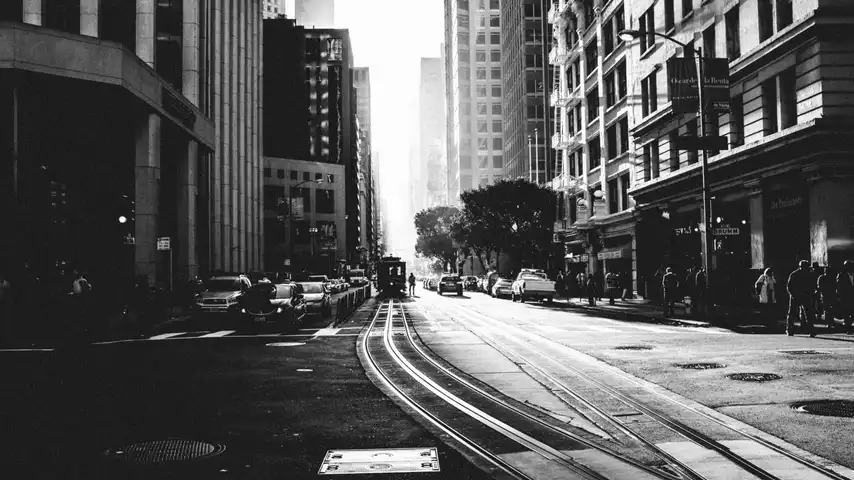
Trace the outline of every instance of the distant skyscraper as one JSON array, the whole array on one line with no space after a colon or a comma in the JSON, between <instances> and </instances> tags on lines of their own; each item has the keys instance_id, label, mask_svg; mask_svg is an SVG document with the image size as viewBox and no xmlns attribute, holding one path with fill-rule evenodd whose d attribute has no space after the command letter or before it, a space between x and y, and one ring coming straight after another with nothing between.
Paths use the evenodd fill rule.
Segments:
<instances>
[{"instance_id":1,"label":"distant skyscraper","mask_svg":"<svg viewBox=\"0 0 854 480\"><path fill-rule=\"evenodd\" d=\"M492 183L503 176L503 137L501 47L502 39L499 0L483 0L476 2L445 1L445 68L447 80L446 86L447 146L449 172L449 203L457 203L460 192Z\"/></svg>"},{"instance_id":2,"label":"distant skyscraper","mask_svg":"<svg viewBox=\"0 0 854 480\"><path fill-rule=\"evenodd\" d=\"M284 0L263 0L263 19L272 18L276 18L280 15L285 15L285 9Z\"/></svg>"},{"instance_id":3,"label":"distant skyscraper","mask_svg":"<svg viewBox=\"0 0 854 480\"><path fill-rule=\"evenodd\" d=\"M311 28L333 28L334 24L334 0L295 0L295 16L298 24Z\"/></svg>"},{"instance_id":4,"label":"distant skyscraper","mask_svg":"<svg viewBox=\"0 0 854 480\"><path fill-rule=\"evenodd\" d=\"M421 58L420 85L419 120L419 154L420 174L418 178L427 180L413 183L419 187L417 193L424 203L423 207L431 207L443 204L447 201L447 162L445 142L444 83L442 63L442 58Z\"/></svg>"}]
</instances>

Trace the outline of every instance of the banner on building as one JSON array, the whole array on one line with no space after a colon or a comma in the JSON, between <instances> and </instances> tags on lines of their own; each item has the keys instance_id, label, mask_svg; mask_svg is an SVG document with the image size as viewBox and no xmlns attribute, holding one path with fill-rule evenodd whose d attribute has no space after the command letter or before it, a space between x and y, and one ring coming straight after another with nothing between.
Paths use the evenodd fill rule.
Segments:
<instances>
[{"instance_id":1,"label":"banner on building","mask_svg":"<svg viewBox=\"0 0 854 480\"><path fill-rule=\"evenodd\" d=\"M304 217L304 199L301 197L291 197L291 212L293 219L298 220L302 220Z\"/></svg>"},{"instance_id":2,"label":"banner on building","mask_svg":"<svg viewBox=\"0 0 854 480\"><path fill-rule=\"evenodd\" d=\"M670 97L672 104L672 110L674 114L697 113L699 105L699 93L697 85L697 80L696 61L693 57L685 58L673 57L667 61L667 68Z\"/></svg>"},{"instance_id":3,"label":"banner on building","mask_svg":"<svg viewBox=\"0 0 854 480\"><path fill-rule=\"evenodd\" d=\"M730 112L729 60L726 58L704 58L704 101L705 105L710 106L715 112Z\"/></svg>"}]
</instances>

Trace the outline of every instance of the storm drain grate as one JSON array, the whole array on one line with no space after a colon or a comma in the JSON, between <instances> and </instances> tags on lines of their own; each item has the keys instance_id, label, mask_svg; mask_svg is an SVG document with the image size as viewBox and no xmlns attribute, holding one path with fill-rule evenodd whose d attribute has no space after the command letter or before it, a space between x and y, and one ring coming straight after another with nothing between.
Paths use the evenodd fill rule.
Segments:
<instances>
[{"instance_id":1,"label":"storm drain grate","mask_svg":"<svg viewBox=\"0 0 854 480\"><path fill-rule=\"evenodd\" d=\"M726 367L726 365L718 363L678 363L673 366L684 369L697 370L717 369Z\"/></svg>"},{"instance_id":2,"label":"storm drain grate","mask_svg":"<svg viewBox=\"0 0 854 480\"><path fill-rule=\"evenodd\" d=\"M782 378L780 375L769 373L734 373L727 375L727 378L733 380L751 382L764 382L781 379Z\"/></svg>"},{"instance_id":3,"label":"storm drain grate","mask_svg":"<svg viewBox=\"0 0 854 480\"><path fill-rule=\"evenodd\" d=\"M792 355L823 355L828 354L828 352L824 352L813 350L792 350L790 351L781 351L781 353Z\"/></svg>"},{"instance_id":4,"label":"storm drain grate","mask_svg":"<svg viewBox=\"0 0 854 480\"><path fill-rule=\"evenodd\" d=\"M850 418L854 417L854 401L846 400L820 400L816 401L811 401L799 402L792 404L792 408L800 412L823 416L847 417Z\"/></svg>"},{"instance_id":5,"label":"storm drain grate","mask_svg":"<svg viewBox=\"0 0 854 480\"><path fill-rule=\"evenodd\" d=\"M168 439L143 442L132 444L119 448L108 450L105 454L110 457L116 458L140 465L159 465L171 462L184 461L215 456L225 451L225 446L198 441L179 439Z\"/></svg>"},{"instance_id":6,"label":"storm drain grate","mask_svg":"<svg viewBox=\"0 0 854 480\"><path fill-rule=\"evenodd\" d=\"M640 345L626 345L624 346L619 346L614 348L617 350L627 350L642 351L651 350L654 348L652 347Z\"/></svg>"}]
</instances>

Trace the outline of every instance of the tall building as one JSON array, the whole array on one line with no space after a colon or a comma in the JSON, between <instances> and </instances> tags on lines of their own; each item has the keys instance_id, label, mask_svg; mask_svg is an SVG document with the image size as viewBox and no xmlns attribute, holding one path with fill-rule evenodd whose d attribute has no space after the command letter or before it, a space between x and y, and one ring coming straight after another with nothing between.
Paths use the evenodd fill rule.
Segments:
<instances>
[{"instance_id":1,"label":"tall building","mask_svg":"<svg viewBox=\"0 0 854 480\"><path fill-rule=\"evenodd\" d=\"M424 200L426 208L446 204L447 198L447 166L445 136L446 130L445 126L444 93L445 80L442 75L443 69L441 58L422 58L420 74L419 125L419 161L423 167L424 175L418 183L424 187Z\"/></svg>"},{"instance_id":2,"label":"tall building","mask_svg":"<svg viewBox=\"0 0 854 480\"><path fill-rule=\"evenodd\" d=\"M504 166L506 175L513 178L522 177L541 184L554 178L556 151L552 149L550 129L553 116L548 96L550 79L550 67L547 63L547 48L550 30L544 14L551 4L546 0L525 0L521 2L503 2L501 11L502 47L504 138Z\"/></svg>"},{"instance_id":3,"label":"tall building","mask_svg":"<svg viewBox=\"0 0 854 480\"><path fill-rule=\"evenodd\" d=\"M232 2L188 0L172 2L109 0L80 2L80 8L70 9L63 2L9 1L0 6L0 36L12 45L0 54L0 214L4 228L0 248L7 267L14 271L25 263L50 284L65 269L86 270L103 291L121 291L139 274L162 286L179 285L195 274L219 270L248 271L260 268L262 253L260 115L262 63L261 1ZM168 236L171 253L162 249Z\"/></svg>"},{"instance_id":4,"label":"tall building","mask_svg":"<svg viewBox=\"0 0 854 480\"><path fill-rule=\"evenodd\" d=\"M309 116L309 83L307 83L306 53L306 33L304 28L295 24L294 20L282 17L272 19L265 19L263 23L265 47L263 55L265 69L262 81L264 90L263 127L263 152L265 157L288 158L308 160L312 158L310 153Z\"/></svg>"},{"instance_id":5,"label":"tall building","mask_svg":"<svg viewBox=\"0 0 854 480\"><path fill-rule=\"evenodd\" d=\"M281 15L285 15L285 9L284 0L263 0L263 10L262 14L264 19L273 18L277 18Z\"/></svg>"},{"instance_id":6,"label":"tall building","mask_svg":"<svg viewBox=\"0 0 854 480\"><path fill-rule=\"evenodd\" d=\"M328 29L334 27L334 0L295 0L295 17L298 23L308 28L321 29Z\"/></svg>"},{"instance_id":7,"label":"tall building","mask_svg":"<svg viewBox=\"0 0 854 480\"><path fill-rule=\"evenodd\" d=\"M558 193L559 208L556 232L558 240L565 245L566 267L573 274L583 271L628 273L637 271L636 228L635 203L629 193L637 174L633 166L636 160L629 128L631 109L629 91L632 81L626 74L633 71L628 67L636 58L617 34L628 26L629 13L621 0L610 1L605 5L599 0L567 1L552 2L547 14L549 22L553 24L553 39L548 61L555 66L553 84L558 87L550 94L550 103L559 109L554 122L551 144L560 150L562 158L561 172L551 182Z\"/></svg>"},{"instance_id":8,"label":"tall building","mask_svg":"<svg viewBox=\"0 0 854 480\"><path fill-rule=\"evenodd\" d=\"M672 32L676 39L702 51L704 57L723 59L729 70L729 106L719 100L706 118L706 134L727 137L729 149L709 152L707 181L711 197L711 293L718 302L746 302L759 270L772 266L780 279L802 260L837 266L847 259L854 259L854 189L851 136L854 131L854 92L850 69L840 66L854 58L854 45L851 41L854 4L829 0L723 1L660 1L651 5L627 1L627 27L648 32ZM662 263L683 269L701 262L701 176L702 152L676 150L672 142L677 136L698 135L701 128L695 113L674 114L667 79L668 60L686 55L681 46L649 33L630 43L631 55L629 93L634 100L630 130L636 141L631 173L637 180L630 192L638 204L642 218L638 235L638 274L643 282L653 283L653 273Z\"/></svg>"},{"instance_id":9,"label":"tall building","mask_svg":"<svg viewBox=\"0 0 854 480\"><path fill-rule=\"evenodd\" d=\"M445 0L445 68L447 80L446 107L448 129L447 140L448 164L451 171L449 186L450 203L458 203L460 192L492 183L503 176L503 137L500 2L496 0Z\"/></svg>"},{"instance_id":10,"label":"tall building","mask_svg":"<svg viewBox=\"0 0 854 480\"><path fill-rule=\"evenodd\" d=\"M371 116L371 104L370 71L368 67L358 67L353 69L354 85L356 93L356 114L361 131L360 158L360 171L362 175L360 179L361 229L361 240L360 244L362 263L367 263L374 257L375 231L373 218L376 209L374 207L376 193L375 188L376 183L372 157Z\"/></svg>"}]
</instances>

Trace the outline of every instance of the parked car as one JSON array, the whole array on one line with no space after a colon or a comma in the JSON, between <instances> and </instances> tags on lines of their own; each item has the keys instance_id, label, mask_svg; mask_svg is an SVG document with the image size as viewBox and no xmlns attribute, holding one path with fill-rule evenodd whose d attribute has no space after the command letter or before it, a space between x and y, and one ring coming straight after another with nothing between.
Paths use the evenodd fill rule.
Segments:
<instances>
[{"instance_id":1,"label":"parked car","mask_svg":"<svg viewBox=\"0 0 854 480\"><path fill-rule=\"evenodd\" d=\"M495 283L490 294L493 297L497 298L508 297L512 297L512 285L513 283L511 279L500 277Z\"/></svg>"},{"instance_id":2,"label":"parked car","mask_svg":"<svg viewBox=\"0 0 854 480\"><path fill-rule=\"evenodd\" d=\"M331 279L329 282L329 290L331 294L338 293L342 291L343 291L343 280L339 279Z\"/></svg>"},{"instance_id":3,"label":"parked car","mask_svg":"<svg viewBox=\"0 0 854 480\"><path fill-rule=\"evenodd\" d=\"M327 316L331 315L331 297L328 289L324 283L320 282L303 282L299 284L302 288L306 306L306 313L310 314L314 313L318 313L323 316Z\"/></svg>"},{"instance_id":4,"label":"parked car","mask_svg":"<svg viewBox=\"0 0 854 480\"><path fill-rule=\"evenodd\" d=\"M320 282L324 284L329 291L331 285L331 281L327 275L309 275L305 282Z\"/></svg>"},{"instance_id":5,"label":"parked car","mask_svg":"<svg viewBox=\"0 0 854 480\"><path fill-rule=\"evenodd\" d=\"M466 291L475 291L477 290L478 278L475 276L466 276L464 282L464 286Z\"/></svg>"},{"instance_id":6,"label":"parked car","mask_svg":"<svg viewBox=\"0 0 854 480\"><path fill-rule=\"evenodd\" d=\"M555 295L555 282L548 279L545 273L541 270L523 269L519 273L512 285L512 292L511 297L514 302L518 299L521 303L529 299L534 298L542 300L546 302L551 302Z\"/></svg>"},{"instance_id":7,"label":"parked car","mask_svg":"<svg viewBox=\"0 0 854 480\"><path fill-rule=\"evenodd\" d=\"M251 287L251 283L248 277L244 275L213 276L203 282L201 292L196 296L194 308L191 315L195 318L216 315L233 314L237 312L240 298Z\"/></svg>"},{"instance_id":8,"label":"parked car","mask_svg":"<svg viewBox=\"0 0 854 480\"><path fill-rule=\"evenodd\" d=\"M446 292L456 293L459 297L463 295L463 281L461 277L457 275L446 275L441 277L437 287L437 293L441 295Z\"/></svg>"},{"instance_id":9,"label":"parked car","mask_svg":"<svg viewBox=\"0 0 854 480\"><path fill-rule=\"evenodd\" d=\"M306 313L306 306L301 285L293 283L280 284L266 283L260 283L251 287L240 299L240 311L239 322L240 326L256 325L275 325L279 331L285 332L297 329L303 323Z\"/></svg>"},{"instance_id":10,"label":"parked car","mask_svg":"<svg viewBox=\"0 0 854 480\"><path fill-rule=\"evenodd\" d=\"M425 288L429 290L436 290L438 285L439 281L438 277L432 277L428 279L427 279Z\"/></svg>"},{"instance_id":11,"label":"parked car","mask_svg":"<svg viewBox=\"0 0 854 480\"><path fill-rule=\"evenodd\" d=\"M369 281L366 274L364 270L360 269L353 269L349 271L349 280L346 281L350 286L359 287L367 285Z\"/></svg>"}]
</instances>

